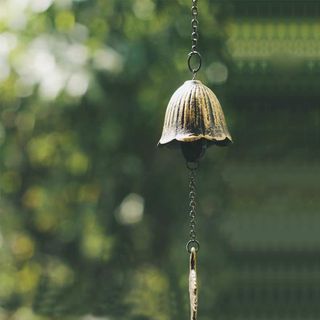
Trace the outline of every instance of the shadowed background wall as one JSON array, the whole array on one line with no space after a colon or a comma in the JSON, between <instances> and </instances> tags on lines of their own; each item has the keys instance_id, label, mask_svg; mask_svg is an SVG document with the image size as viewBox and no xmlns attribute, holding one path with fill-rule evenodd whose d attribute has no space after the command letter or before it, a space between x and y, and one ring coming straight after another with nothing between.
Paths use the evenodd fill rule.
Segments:
<instances>
[{"instance_id":1,"label":"shadowed background wall","mask_svg":"<svg viewBox=\"0 0 320 320\"><path fill-rule=\"evenodd\" d=\"M7 0L0 3L0 276L0 319L29 320L62 319L70 320L119 319L185 319L188 315L187 269L188 256L184 248L188 236L187 173L182 156L177 152L156 148L168 99L176 88L191 76L187 71L186 57L191 45L190 0L110 0L106 1L38 0ZM320 238L318 231L320 220L319 179L320 96L319 91L320 59L320 4L316 1L219 1L199 0L200 39L199 46L205 64L198 77L218 95L235 142L231 147L209 149L199 171L198 184L199 206L197 227L201 248L199 255L200 297L199 316L202 320L217 319L280 319L318 319L320 315Z\"/></svg>"}]
</instances>

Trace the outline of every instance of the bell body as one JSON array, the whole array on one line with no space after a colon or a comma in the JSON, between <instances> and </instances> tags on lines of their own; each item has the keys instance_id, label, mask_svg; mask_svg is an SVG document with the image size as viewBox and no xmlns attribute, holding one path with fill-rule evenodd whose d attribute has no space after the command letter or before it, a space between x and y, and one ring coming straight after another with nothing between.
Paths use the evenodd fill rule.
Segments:
<instances>
[{"instance_id":1,"label":"bell body","mask_svg":"<svg viewBox=\"0 0 320 320\"><path fill-rule=\"evenodd\" d=\"M225 146L233 141L228 130L220 103L214 93L199 80L190 80L185 82L182 86L178 88L171 98L167 107L164 123L162 135L158 145L177 146L181 146L184 154L188 161L194 161L203 153L206 147L215 144L221 146ZM190 156L186 156L189 152Z\"/></svg>"}]
</instances>

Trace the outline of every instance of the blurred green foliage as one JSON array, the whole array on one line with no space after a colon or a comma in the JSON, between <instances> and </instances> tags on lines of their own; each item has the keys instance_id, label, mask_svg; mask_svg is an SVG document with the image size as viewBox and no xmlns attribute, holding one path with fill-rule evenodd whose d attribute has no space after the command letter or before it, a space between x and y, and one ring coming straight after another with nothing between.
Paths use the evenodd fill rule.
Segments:
<instances>
[{"instance_id":1,"label":"blurred green foliage","mask_svg":"<svg viewBox=\"0 0 320 320\"><path fill-rule=\"evenodd\" d=\"M152 319L156 320L183 319L188 316L187 273L187 255L183 248L187 238L187 172L181 155L177 152L156 149L166 105L173 91L190 76L187 71L186 56L190 47L190 0L73 0L5 0L0 3L0 190L0 319L28 320L55 319ZM199 171L199 236L201 243L199 258L201 319L316 319L320 312L318 305L320 277L319 261L313 257L319 254L320 242L316 229L320 204L316 191L319 174L319 142L320 122L318 80L320 67L318 3L314 2L275 1L216 1L200 0L199 4L201 41L199 46L205 62L200 78L215 91L222 103L236 145L226 149L213 148L208 151Z\"/></svg>"}]
</instances>

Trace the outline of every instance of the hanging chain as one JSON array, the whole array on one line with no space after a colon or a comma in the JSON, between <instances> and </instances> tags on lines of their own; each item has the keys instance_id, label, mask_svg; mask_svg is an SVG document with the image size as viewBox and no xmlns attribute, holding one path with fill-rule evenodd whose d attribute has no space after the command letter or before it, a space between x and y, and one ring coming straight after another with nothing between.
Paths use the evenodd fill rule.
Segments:
<instances>
[{"instance_id":1,"label":"hanging chain","mask_svg":"<svg viewBox=\"0 0 320 320\"><path fill-rule=\"evenodd\" d=\"M192 6L191 10L192 18L191 22L192 30L191 38L192 42L192 49L190 53L188 55L188 67L190 71L193 75L193 79L195 79L197 73L200 69L202 64L202 59L200 54L197 49L198 41L199 37L198 28L199 23L198 18L198 10L197 3L198 5L198 0L192 0ZM197 63L192 63L192 58L197 58ZM192 65L195 64L194 66Z\"/></svg>"},{"instance_id":2,"label":"hanging chain","mask_svg":"<svg viewBox=\"0 0 320 320\"><path fill-rule=\"evenodd\" d=\"M190 320L197 320L198 306L198 283L197 279L196 254L200 247L196 234L196 188L196 171L199 166L199 162L187 162L187 167L189 170L189 202L190 230L189 234L190 238L186 245L187 250L190 255L189 286L190 312Z\"/></svg>"},{"instance_id":3,"label":"hanging chain","mask_svg":"<svg viewBox=\"0 0 320 320\"><path fill-rule=\"evenodd\" d=\"M189 233L190 239L187 243L186 248L189 253L191 253L191 249L194 248L197 253L198 249L199 251L200 245L197 239L196 230L196 170L198 169L199 163L197 162L192 163L188 162L187 163L187 167L189 170L189 207L190 227L190 231Z\"/></svg>"}]
</instances>

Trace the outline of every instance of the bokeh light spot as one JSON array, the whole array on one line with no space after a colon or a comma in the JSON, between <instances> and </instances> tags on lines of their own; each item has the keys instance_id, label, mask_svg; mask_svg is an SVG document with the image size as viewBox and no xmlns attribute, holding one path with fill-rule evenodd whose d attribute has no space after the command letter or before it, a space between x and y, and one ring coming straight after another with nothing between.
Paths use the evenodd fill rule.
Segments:
<instances>
[{"instance_id":1,"label":"bokeh light spot","mask_svg":"<svg viewBox=\"0 0 320 320\"><path fill-rule=\"evenodd\" d=\"M2 172L1 183L1 188L4 192L9 193L17 192L19 189L21 185L21 177L18 172L14 171L7 171L3 173Z\"/></svg>"},{"instance_id":2,"label":"bokeh light spot","mask_svg":"<svg viewBox=\"0 0 320 320\"><path fill-rule=\"evenodd\" d=\"M26 293L32 291L36 286L37 285L40 272L41 268L37 265L33 263L27 263L17 274L18 291L22 293Z\"/></svg>"},{"instance_id":3,"label":"bokeh light spot","mask_svg":"<svg viewBox=\"0 0 320 320\"><path fill-rule=\"evenodd\" d=\"M88 88L89 84L89 80L88 76L84 73L74 73L70 78L67 84L66 90L69 95L75 97L81 96L85 94Z\"/></svg>"},{"instance_id":4,"label":"bokeh light spot","mask_svg":"<svg viewBox=\"0 0 320 320\"><path fill-rule=\"evenodd\" d=\"M71 154L67 162L67 166L70 172L75 175L79 175L84 173L87 171L89 163L89 160L85 154L79 152L75 152Z\"/></svg>"},{"instance_id":5,"label":"bokeh light spot","mask_svg":"<svg viewBox=\"0 0 320 320\"><path fill-rule=\"evenodd\" d=\"M30 159L33 164L39 164L45 166L50 166L53 162L53 157L56 151L56 142L53 135L48 134L50 135L45 135L37 137L31 139L27 146L28 154Z\"/></svg>"},{"instance_id":6,"label":"bokeh light spot","mask_svg":"<svg viewBox=\"0 0 320 320\"><path fill-rule=\"evenodd\" d=\"M46 11L51 5L53 1L54 0L32 0L31 3L31 8L34 12L38 13Z\"/></svg>"},{"instance_id":7,"label":"bokeh light spot","mask_svg":"<svg viewBox=\"0 0 320 320\"><path fill-rule=\"evenodd\" d=\"M43 207L46 202L46 194L44 189L40 187L36 186L31 186L26 192L23 197L23 203L25 207L32 209Z\"/></svg>"},{"instance_id":8,"label":"bokeh light spot","mask_svg":"<svg viewBox=\"0 0 320 320\"><path fill-rule=\"evenodd\" d=\"M122 224L134 224L139 222L142 220L144 211L144 198L141 196L137 194L133 193L131 193L123 199L122 203L121 203L119 208L116 213L117 220Z\"/></svg>"},{"instance_id":9,"label":"bokeh light spot","mask_svg":"<svg viewBox=\"0 0 320 320\"><path fill-rule=\"evenodd\" d=\"M214 84L222 84L226 82L228 78L228 69L226 65L221 62L213 62L206 70L206 74L210 82Z\"/></svg>"},{"instance_id":10,"label":"bokeh light spot","mask_svg":"<svg viewBox=\"0 0 320 320\"><path fill-rule=\"evenodd\" d=\"M15 235L11 243L11 248L13 253L17 258L21 260L25 260L30 258L32 257L34 253L35 245L33 241L28 235L20 233Z\"/></svg>"},{"instance_id":11,"label":"bokeh light spot","mask_svg":"<svg viewBox=\"0 0 320 320\"><path fill-rule=\"evenodd\" d=\"M48 211L44 211L40 210L42 211L36 211L34 214L34 224L38 231L39 230L41 232L48 232L52 230L56 227L58 223L57 214Z\"/></svg>"},{"instance_id":12,"label":"bokeh light spot","mask_svg":"<svg viewBox=\"0 0 320 320\"><path fill-rule=\"evenodd\" d=\"M58 13L55 19L56 26L58 30L63 31L67 31L71 30L74 26L75 22L75 18L73 13L70 11L62 11Z\"/></svg>"},{"instance_id":13,"label":"bokeh light spot","mask_svg":"<svg viewBox=\"0 0 320 320\"><path fill-rule=\"evenodd\" d=\"M151 19L154 13L155 5L155 4L153 1L149 0L137 0L134 2L133 9L133 10L135 14L139 19L143 19L148 20L146 19Z\"/></svg>"},{"instance_id":14,"label":"bokeh light spot","mask_svg":"<svg viewBox=\"0 0 320 320\"><path fill-rule=\"evenodd\" d=\"M103 49L98 49L95 53L93 59L93 63L95 68L98 69L105 70L110 72L117 73L121 72L123 68L123 59L121 55L118 52L111 48L107 48Z\"/></svg>"}]
</instances>

